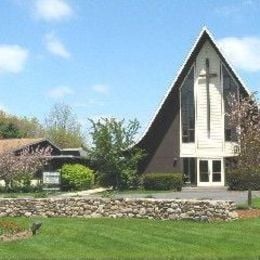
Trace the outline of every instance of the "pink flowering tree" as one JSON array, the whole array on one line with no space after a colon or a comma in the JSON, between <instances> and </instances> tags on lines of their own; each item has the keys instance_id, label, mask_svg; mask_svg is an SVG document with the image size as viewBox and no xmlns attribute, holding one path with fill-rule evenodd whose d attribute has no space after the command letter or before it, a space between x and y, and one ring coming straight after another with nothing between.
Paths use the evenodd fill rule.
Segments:
<instances>
[{"instance_id":1,"label":"pink flowering tree","mask_svg":"<svg viewBox=\"0 0 260 260\"><path fill-rule=\"evenodd\" d=\"M238 100L234 97L231 98L230 101L231 112L229 113L230 123L233 128L236 129L237 137L239 148L237 151L237 167L251 178L255 176L252 175L260 174L260 110L259 112L260 105L259 101L254 94L252 95ZM248 191L248 203L251 207L251 199L252 197L251 188L249 184Z\"/></svg>"},{"instance_id":2,"label":"pink flowering tree","mask_svg":"<svg viewBox=\"0 0 260 260\"><path fill-rule=\"evenodd\" d=\"M5 181L7 189L13 186L12 185L13 181L18 181L22 182L26 181L30 181L35 173L39 170L43 168L51 158L50 156L52 151L51 147L42 148L38 147L35 149L33 149L28 146L22 150L18 155L12 152L8 152L4 153L0 156L0 179L3 179Z\"/></svg>"}]
</instances>

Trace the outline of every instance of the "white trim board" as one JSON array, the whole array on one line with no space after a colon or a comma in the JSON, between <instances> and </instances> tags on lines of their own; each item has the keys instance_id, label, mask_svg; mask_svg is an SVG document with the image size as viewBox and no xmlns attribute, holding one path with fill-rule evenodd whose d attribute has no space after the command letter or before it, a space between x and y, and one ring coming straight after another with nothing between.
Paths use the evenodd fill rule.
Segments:
<instances>
[{"instance_id":1,"label":"white trim board","mask_svg":"<svg viewBox=\"0 0 260 260\"><path fill-rule=\"evenodd\" d=\"M135 144L128 148L134 147L132 146L136 145L141 142L141 141L145 136L147 134L151 127L153 122L160 111L162 107L172 90L176 84L181 74L191 57L203 36L205 34L211 41L216 49L221 55L223 57L221 57L228 66L232 73L234 74L238 81L248 94L250 95L251 93L249 89L246 85L242 80L234 68L222 52L216 41L211 33L206 26L204 26L199 34L187 56L179 69L175 78L170 85L169 89L168 90L162 99L158 107L149 123L143 133L138 139Z\"/></svg>"}]
</instances>

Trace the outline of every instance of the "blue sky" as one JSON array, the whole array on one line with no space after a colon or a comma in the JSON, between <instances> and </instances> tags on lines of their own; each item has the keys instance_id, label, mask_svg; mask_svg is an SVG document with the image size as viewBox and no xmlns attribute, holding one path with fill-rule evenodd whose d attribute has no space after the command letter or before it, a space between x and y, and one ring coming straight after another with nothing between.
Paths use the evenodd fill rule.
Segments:
<instances>
[{"instance_id":1,"label":"blue sky","mask_svg":"<svg viewBox=\"0 0 260 260\"><path fill-rule=\"evenodd\" d=\"M97 118L101 116L111 116L128 119L137 118L145 128L159 104L202 27L206 25L221 45L243 79L252 91L260 91L260 1L247 0L237 1L220 1L128 0L90 0L0 0L0 106L9 112L18 115L35 116L43 120L53 103L62 102L70 104L85 127L88 118Z\"/></svg>"}]
</instances>

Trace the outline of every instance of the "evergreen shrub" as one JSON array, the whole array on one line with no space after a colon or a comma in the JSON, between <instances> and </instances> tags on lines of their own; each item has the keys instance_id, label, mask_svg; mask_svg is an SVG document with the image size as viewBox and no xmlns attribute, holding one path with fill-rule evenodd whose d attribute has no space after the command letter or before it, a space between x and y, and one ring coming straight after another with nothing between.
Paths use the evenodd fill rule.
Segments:
<instances>
[{"instance_id":1,"label":"evergreen shrub","mask_svg":"<svg viewBox=\"0 0 260 260\"><path fill-rule=\"evenodd\" d=\"M143 179L143 183L144 189L149 190L172 190L181 191L183 184L183 175L180 173L149 173L144 175Z\"/></svg>"}]
</instances>

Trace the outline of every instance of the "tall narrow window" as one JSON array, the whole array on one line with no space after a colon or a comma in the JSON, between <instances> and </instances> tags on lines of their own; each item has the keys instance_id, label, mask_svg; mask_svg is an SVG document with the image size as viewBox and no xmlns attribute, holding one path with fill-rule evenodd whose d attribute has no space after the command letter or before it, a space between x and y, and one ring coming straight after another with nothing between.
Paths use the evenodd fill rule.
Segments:
<instances>
[{"instance_id":1,"label":"tall narrow window","mask_svg":"<svg viewBox=\"0 0 260 260\"><path fill-rule=\"evenodd\" d=\"M194 142L195 136L195 114L194 93L194 69L193 67L184 81L182 86L181 89L181 112L182 134L182 142L187 143Z\"/></svg>"},{"instance_id":2,"label":"tall narrow window","mask_svg":"<svg viewBox=\"0 0 260 260\"><path fill-rule=\"evenodd\" d=\"M195 185L197 180L196 179L196 162L195 158L183 158L183 165L184 181L187 183L191 183L189 184Z\"/></svg>"},{"instance_id":3,"label":"tall narrow window","mask_svg":"<svg viewBox=\"0 0 260 260\"><path fill-rule=\"evenodd\" d=\"M231 96L236 96L234 97L238 98L238 86L231 76L230 74L225 67L225 66L222 65L223 85L223 94L225 113L225 119L224 123L225 127L225 141L237 141L236 131L237 130L231 127L229 118L228 114L230 111L231 110L229 102Z\"/></svg>"}]
</instances>

